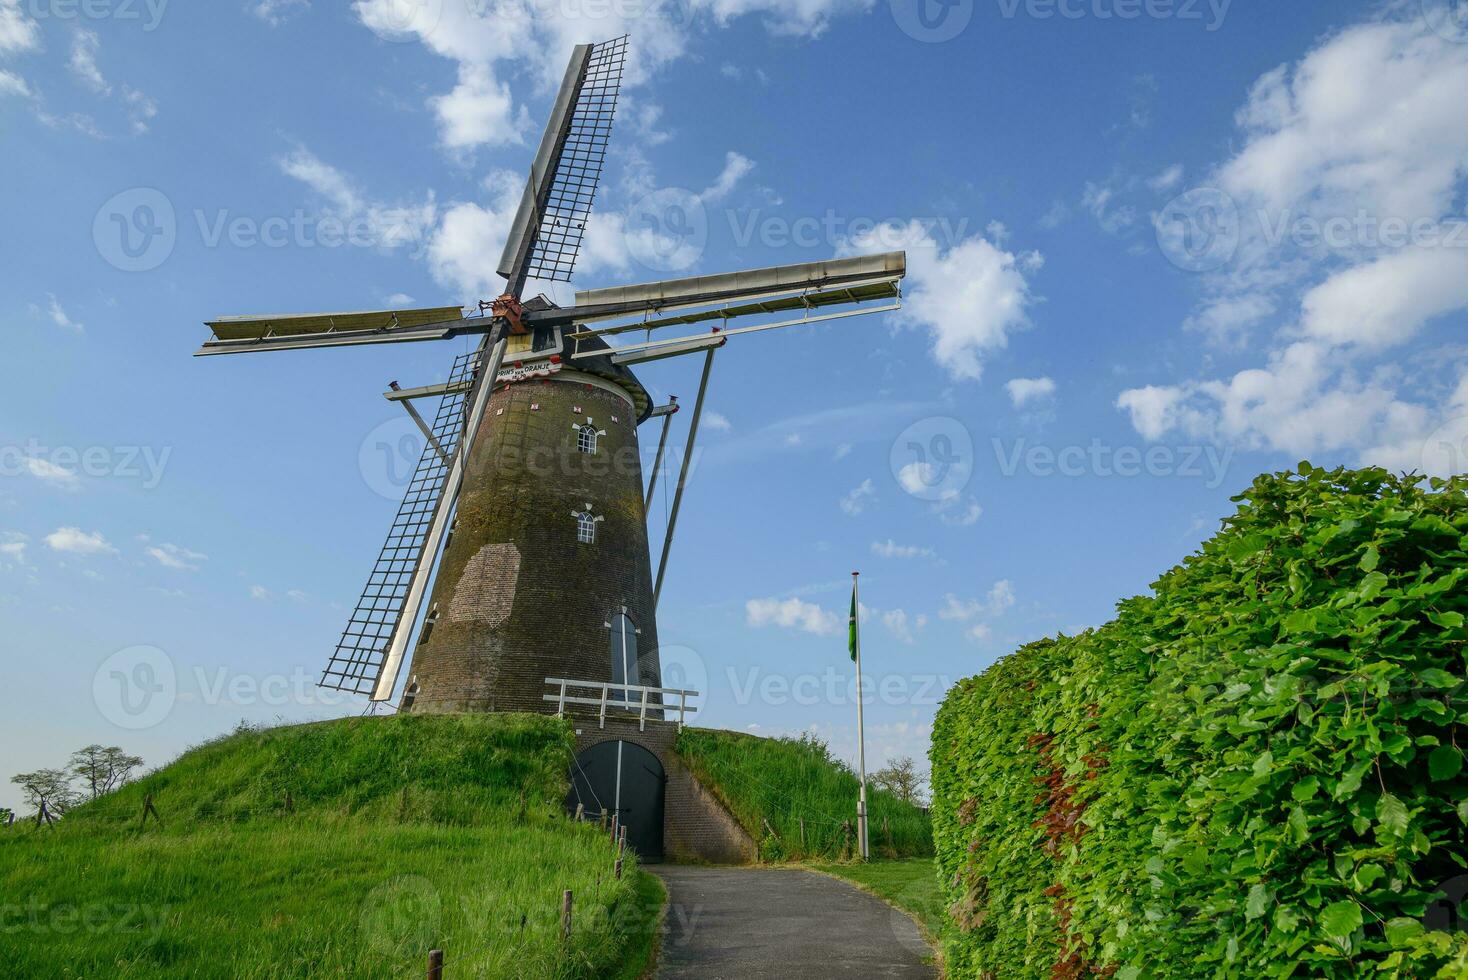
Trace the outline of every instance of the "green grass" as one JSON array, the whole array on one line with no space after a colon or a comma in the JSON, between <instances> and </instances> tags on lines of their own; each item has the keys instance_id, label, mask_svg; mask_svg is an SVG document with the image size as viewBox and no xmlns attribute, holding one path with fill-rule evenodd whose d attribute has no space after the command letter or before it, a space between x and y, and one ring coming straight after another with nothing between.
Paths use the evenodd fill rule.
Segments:
<instances>
[{"instance_id":1,"label":"green grass","mask_svg":"<svg viewBox=\"0 0 1468 980\"><path fill-rule=\"evenodd\" d=\"M569 728L551 717L496 715L361 719L235 735L191 751L174 764L102 800L76 810L54 829L18 826L0 838L0 976L218 977L409 976L423 971L429 949L442 948L453 975L577 978L639 973L650 949L651 924L661 904L653 877L633 867L620 882L612 876L612 849L600 830L568 821L559 811L573 744ZM574 935L563 943L559 923L562 890L575 893ZM138 825L146 796L153 797L164 824Z\"/></svg>"},{"instance_id":2,"label":"green grass","mask_svg":"<svg viewBox=\"0 0 1468 980\"><path fill-rule=\"evenodd\" d=\"M859 781L847 766L831 757L825 745L812 739L764 739L740 733L688 728L679 735L678 754L760 845L764 860L842 860L851 856L842 823L850 819L854 830ZM891 858L933 855L931 823L923 811L884 792L869 789L870 841L873 855Z\"/></svg>"},{"instance_id":3,"label":"green grass","mask_svg":"<svg viewBox=\"0 0 1468 980\"><path fill-rule=\"evenodd\" d=\"M932 858L908 858L895 860L837 864L811 864L814 870L842 878L860 886L903 910L919 921L927 932L930 939L936 940L941 934L946 920L944 901L939 885L935 863Z\"/></svg>"}]
</instances>

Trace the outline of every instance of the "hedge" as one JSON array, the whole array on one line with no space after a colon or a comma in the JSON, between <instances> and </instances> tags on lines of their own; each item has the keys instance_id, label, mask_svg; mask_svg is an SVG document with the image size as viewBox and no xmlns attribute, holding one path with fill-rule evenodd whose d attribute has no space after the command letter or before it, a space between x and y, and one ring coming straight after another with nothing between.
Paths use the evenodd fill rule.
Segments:
<instances>
[{"instance_id":1,"label":"hedge","mask_svg":"<svg viewBox=\"0 0 1468 980\"><path fill-rule=\"evenodd\" d=\"M936 720L932 748L934 838L953 929L946 960L952 978L1085 977L1468 977L1468 939L1454 905L1468 890L1465 643L1468 638L1468 482L1393 476L1380 469L1323 471L1302 463L1297 472L1259 477L1217 536L1154 584L1154 595L1123 601L1117 619L1093 632L1031 644L951 691Z\"/></svg>"}]
</instances>

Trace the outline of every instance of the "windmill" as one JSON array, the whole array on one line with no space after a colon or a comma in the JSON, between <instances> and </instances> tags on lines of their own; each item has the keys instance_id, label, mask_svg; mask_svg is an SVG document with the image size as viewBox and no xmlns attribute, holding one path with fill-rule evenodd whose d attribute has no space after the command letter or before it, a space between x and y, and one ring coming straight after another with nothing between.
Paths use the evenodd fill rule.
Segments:
<instances>
[{"instance_id":1,"label":"windmill","mask_svg":"<svg viewBox=\"0 0 1468 980\"><path fill-rule=\"evenodd\" d=\"M627 37L575 48L538 150L497 272L507 280L504 294L467 315L457 306L359 313L226 317L207 322L214 335L197 353L205 355L479 338L476 348L453 361L446 383L411 389L393 386L384 396L405 408L426 437L425 449L371 575L320 682L322 686L390 702L411 662L400 711L543 711L548 676L656 688L662 680L655 618L716 351L737 335L899 309L906 255L899 252L580 292L568 309L523 293L530 279L569 282L579 255L607 153L627 51ZM678 404L656 405L630 368L640 363L703 354L700 383L657 571L652 573L646 518ZM663 421L653 474L644 487L637 427L658 418ZM432 423L414 404L437 401Z\"/></svg>"}]
</instances>

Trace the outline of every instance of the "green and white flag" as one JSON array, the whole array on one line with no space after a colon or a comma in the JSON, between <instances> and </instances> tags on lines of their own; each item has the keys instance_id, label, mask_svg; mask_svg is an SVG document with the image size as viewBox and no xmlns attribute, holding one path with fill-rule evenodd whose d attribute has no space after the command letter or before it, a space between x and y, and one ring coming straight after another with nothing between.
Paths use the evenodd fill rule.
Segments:
<instances>
[{"instance_id":1,"label":"green and white flag","mask_svg":"<svg viewBox=\"0 0 1468 980\"><path fill-rule=\"evenodd\" d=\"M856 662L858 658L858 651L859 639L858 635L859 623L859 608L857 588L854 580L849 619L849 651L852 662Z\"/></svg>"}]
</instances>

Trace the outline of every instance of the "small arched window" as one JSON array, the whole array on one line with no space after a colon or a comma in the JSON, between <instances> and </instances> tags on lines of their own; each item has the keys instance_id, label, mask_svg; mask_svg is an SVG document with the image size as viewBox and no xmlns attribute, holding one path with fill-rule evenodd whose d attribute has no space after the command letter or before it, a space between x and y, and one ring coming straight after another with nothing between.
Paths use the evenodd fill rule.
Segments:
<instances>
[{"instance_id":1,"label":"small arched window","mask_svg":"<svg viewBox=\"0 0 1468 980\"><path fill-rule=\"evenodd\" d=\"M596 523L590 514L582 513L577 516L577 535L579 543L591 544L596 542Z\"/></svg>"},{"instance_id":2,"label":"small arched window","mask_svg":"<svg viewBox=\"0 0 1468 980\"><path fill-rule=\"evenodd\" d=\"M595 455L597 451L599 433L593 426L588 424L580 427L578 431L578 451L584 454Z\"/></svg>"},{"instance_id":3,"label":"small arched window","mask_svg":"<svg viewBox=\"0 0 1468 980\"><path fill-rule=\"evenodd\" d=\"M428 615L425 620L419 643L420 646L428 642L435 626L439 619L439 609L436 603L432 606Z\"/></svg>"},{"instance_id":4,"label":"small arched window","mask_svg":"<svg viewBox=\"0 0 1468 980\"><path fill-rule=\"evenodd\" d=\"M639 685L640 681L637 644L638 630L624 610L613 616L610 625L610 647L613 684ZM624 691L611 691L610 700L619 701L637 700Z\"/></svg>"}]
</instances>

